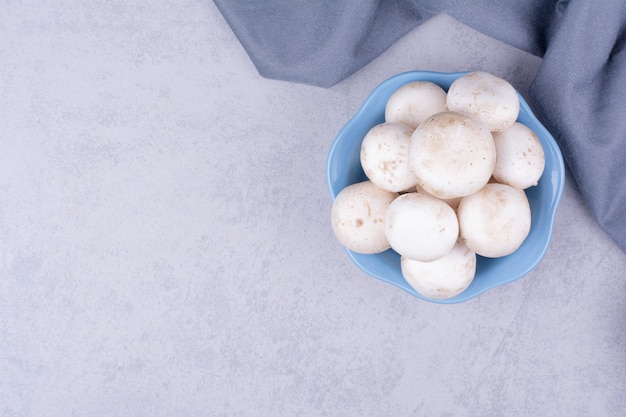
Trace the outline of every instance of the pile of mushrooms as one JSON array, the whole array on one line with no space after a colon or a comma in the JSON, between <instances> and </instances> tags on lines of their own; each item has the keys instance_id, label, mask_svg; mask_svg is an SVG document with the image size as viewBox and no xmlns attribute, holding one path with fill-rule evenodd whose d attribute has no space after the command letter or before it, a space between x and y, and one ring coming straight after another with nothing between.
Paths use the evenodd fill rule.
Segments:
<instances>
[{"instance_id":1,"label":"pile of mushrooms","mask_svg":"<svg viewBox=\"0 0 626 417\"><path fill-rule=\"evenodd\" d=\"M533 131L517 121L520 103L516 90L506 80L485 72L472 72L460 77L453 82L447 92L433 82L417 81L406 84L393 93L386 104L384 122L371 128L361 143L360 162L368 180L345 187L334 200L331 211L332 228L339 242L352 251L365 254L379 253L391 248L400 255L402 276L417 292L426 297L440 299L456 297L470 285L475 276L477 255L492 258L507 256L519 248L530 232L531 212L525 189L537 185L544 169L545 157L541 143Z\"/></svg>"}]
</instances>

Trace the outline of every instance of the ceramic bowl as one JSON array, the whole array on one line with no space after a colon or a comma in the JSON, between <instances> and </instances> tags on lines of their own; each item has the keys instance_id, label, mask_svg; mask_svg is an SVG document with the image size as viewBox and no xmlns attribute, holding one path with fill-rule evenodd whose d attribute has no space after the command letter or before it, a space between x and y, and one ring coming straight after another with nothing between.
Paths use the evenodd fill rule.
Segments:
<instances>
[{"instance_id":1,"label":"ceramic bowl","mask_svg":"<svg viewBox=\"0 0 626 417\"><path fill-rule=\"evenodd\" d=\"M361 254L345 249L354 264L367 274L397 287L420 299L438 303L457 303L469 300L492 288L511 283L525 276L535 268L545 255L551 239L555 214L563 192L565 177L563 157L554 138L535 116L526 102L520 95L520 111L518 122L526 125L534 131L544 147L545 159L545 167L544 172L537 185L526 190L531 209L532 221L529 235L517 251L507 256L499 258L491 258L477 257L477 268L474 280L465 291L453 298L445 299L433 299L427 298L416 292L403 278L400 267L400 256L391 249L379 254L369 255ZM392 76L374 89L357 112L338 133L329 151L327 158L327 179L330 195L333 200L344 187L367 179L360 165L360 149L362 140L371 127L383 122L386 102L394 91L403 85L415 81L429 81L441 86L446 92L453 81L468 72L444 73L421 71L412 71Z\"/></svg>"}]
</instances>

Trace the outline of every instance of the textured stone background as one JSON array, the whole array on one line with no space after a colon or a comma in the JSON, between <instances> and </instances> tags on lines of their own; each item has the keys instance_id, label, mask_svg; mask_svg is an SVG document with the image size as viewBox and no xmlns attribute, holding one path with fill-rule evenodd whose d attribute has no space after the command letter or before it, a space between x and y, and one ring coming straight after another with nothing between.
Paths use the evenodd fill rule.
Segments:
<instances>
[{"instance_id":1,"label":"textured stone background","mask_svg":"<svg viewBox=\"0 0 626 417\"><path fill-rule=\"evenodd\" d=\"M540 59L492 40L444 16L436 17L402 39L377 60L330 90L261 78L212 1L186 0L169 4L144 0L97 3L67 0L51 2L5 2L0 9L0 415L5 416L406 416L623 416L626 401L626 257L594 223L571 180L566 186L550 249L539 267L525 278L457 306L426 303L358 271L336 242L329 225L330 202L325 181L325 158L334 136L376 85L397 72L418 69L446 71L482 69L507 78L522 92L532 80Z\"/></svg>"}]
</instances>

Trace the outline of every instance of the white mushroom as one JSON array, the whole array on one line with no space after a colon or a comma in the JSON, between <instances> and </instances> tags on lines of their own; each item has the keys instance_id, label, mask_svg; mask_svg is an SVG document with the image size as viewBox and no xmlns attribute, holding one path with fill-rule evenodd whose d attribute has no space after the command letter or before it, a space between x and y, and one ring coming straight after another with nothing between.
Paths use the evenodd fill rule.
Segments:
<instances>
[{"instance_id":1,"label":"white mushroom","mask_svg":"<svg viewBox=\"0 0 626 417\"><path fill-rule=\"evenodd\" d=\"M397 198L388 206L385 221L385 233L392 248L401 255L408 258L425 262L432 261L442 257L452 249L458 237L459 231L458 222L454 210L444 202L428 195L417 193L406 193Z\"/></svg>"},{"instance_id":2,"label":"white mushroom","mask_svg":"<svg viewBox=\"0 0 626 417\"><path fill-rule=\"evenodd\" d=\"M401 267L402 275L412 288L420 294L428 298L443 299L455 297L466 289L474 279L476 271L476 254L461 242L457 242L453 249L440 259L430 262L421 262L401 257Z\"/></svg>"},{"instance_id":3,"label":"white mushroom","mask_svg":"<svg viewBox=\"0 0 626 417\"><path fill-rule=\"evenodd\" d=\"M447 199L466 196L477 191L487 183L492 174L496 161L495 145L490 131L476 119L468 115L455 112L442 112L429 117L416 129L411 138L409 153L409 161L410 167L417 179L417 184L422 187L430 194L438 198Z\"/></svg>"},{"instance_id":4,"label":"white mushroom","mask_svg":"<svg viewBox=\"0 0 626 417\"><path fill-rule=\"evenodd\" d=\"M479 191L462 199L459 204L457 211L461 237L469 248L479 255L491 258L506 256L517 250L525 240L530 230L531 222L531 213L528 200L524 191L516 189L504 184L490 183Z\"/></svg>"},{"instance_id":5,"label":"white mushroom","mask_svg":"<svg viewBox=\"0 0 626 417\"><path fill-rule=\"evenodd\" d=\"M536 185L544 170L545 164L545 157L543 148L535 133L529 127L517 122L503 132L495 132L493 136L496 147L496 165L494 169L493 176L498 182L506 184L518 189L525 189Z\"/></svg>"},{"instance_id":6,"label":"white mushroom","mask_svg":"<svg viewBox=\"0 0 626 417\"><path fill-rule=\"evenodd\" d=\"M436 113L441 112L446 110L446 92L439 86L431 82L423 81L415 81L404 85L394 92L387 101L385 111L385 121L390 122L395 122L404 124L414 129L424 120L428 117Z\"/></svg>"},{"instance_id":7,"label":"white mushroom","mask_svg":"<svg viewBox=\"0 0 626 417\"><path fill-rule=\"evenodd\" d=\"M388 207L398 194L381 189L369 181L365 181L347 186L336 196L331 209L331 224L334 232L340 244L355 252L366 254L379 253L389 249L390 245L386 238L384 225L386 212Z\"/></svg>"},{"instance_id":8,"label":"white mushroom","mask_svg":"<svg viewBox=\"0 0 626 417\"><path fill-rule=\"evenodd\" d=\"M416 179L409 167L408 158L409 144L413 129L405 125L396 123L382 123L370 129L362 141L360 157L361 166L369 180L379 187L389 191L398 192L407 190L416 185Z\"/></svg>"},{"instance_id":9,"label":"white mushroom","mask_svg":"<svg viewBox=\"0 0 626 417\"><path fill-rule=\"evenodd\" d=\"M448 110L470 114L482 121L492 131L501 131L511 126L517 119L520 109L520 102L516 91L512 85L505 80L490 73L477 71L459 77L452 83L448 91L446 103Z\"/></svg>"}]
</instances>

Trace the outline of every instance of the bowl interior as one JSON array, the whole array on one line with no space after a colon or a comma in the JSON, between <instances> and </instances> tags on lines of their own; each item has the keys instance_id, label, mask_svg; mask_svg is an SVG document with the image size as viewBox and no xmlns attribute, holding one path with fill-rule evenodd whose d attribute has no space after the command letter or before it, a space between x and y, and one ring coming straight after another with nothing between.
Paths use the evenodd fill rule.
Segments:
<instances>
[{"instance_id":1,"label":"bowl interior","mask_svg":"<svg viewBox=\"0 0 626 417\"><path fill-rule=\"evenodd\" d=\"M564 165L562 155L556 141L535 116L524 99L520 95L520 111L518 122L524 124L533 130L543 145L546 160L544 172L537 185L526 190L531 209L532 220L530 233L520 248L512 254L505 257L491 259L478 256L476 276L470 286L456 297L442 300L426 298L415 291L403 278L400 268L400 256L391 249L379 254L365 255L346 250L353 262L368 275L392 284L421 299L438 303L457 303L471 299L492 288L512 282L528 274L542 259L549 245L555 212L563 192L564 182ZM342 189L351 184L367 179L360 165L360 147L362 139L372 127L383 122L386 102L394 91L404 84L414 81L429 81L437 84L447 91L452 82L467 72L443 73L420 71L413 71L396 75L383 82L371 93L355 116L340 130L332 145L327 158L327 179L330 193L333 200Z\"/></svg>"}]
</instances>

